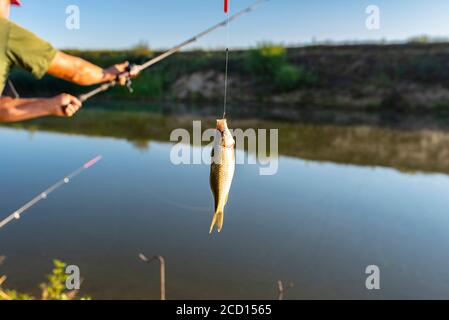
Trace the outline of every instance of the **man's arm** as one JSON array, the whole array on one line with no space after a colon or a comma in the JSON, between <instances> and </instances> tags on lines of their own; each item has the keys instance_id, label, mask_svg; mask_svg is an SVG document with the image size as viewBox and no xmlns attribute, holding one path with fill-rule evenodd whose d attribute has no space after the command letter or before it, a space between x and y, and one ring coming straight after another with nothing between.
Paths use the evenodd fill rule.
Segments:
<instances>
[{"instance_id":1,"label":"man's arm","mask_svg":"<svg viewBox=\"0 0 449 320\"><path fill-rule=\"evenodd\" d=\"M14 122L27 120L45 116L50 116L71 117L81 108L82 104L76 97L66 94L62 94L53 98L25 99L0 98L0 122ZM50 63L47 72L48 74L82 85L93 85L114 80L118 78L120 84L124 85L126 81L126 77L119 77L126 71L129 64L128 62L116 65L107 69L103 69L91 63L80 58L68 55L58 51L53 59ZM138 75L136 71L131 70L130 76Z\"/></svg>"},{"instance_id":2,"label":"man's arm","mask_svg":"<svg viewBox=\"0 0 449 320\"><path fill-rule=\"evenodd\" d=\"M40 117L54 115L52 116L71 117L81 108L81 102L75 97L68 94L62 94L52 98L34 99L23 99L1 98L0 101L0 122L11 122L22 121ZM60 107L64 105L66 106L65 111Z\"/></svg>"},{"instance_id":3,"label":"man's arm","mask_svg":"<svg viewBox=\"0 0 449 320\"><path fill-rule=\"evenodd\" d=\"M59 50L50 64L47 73L56 77L81 85L85 85L87 86L115 80L120 75L124 73L129 65L128 61L105 69L101 68L81 58L69 55L62 52ZM123 78L119 79L121 84L124 84L127 78ZM136 74L132 72L132 76L135 76Z\"/></svg>"}]
</instances>

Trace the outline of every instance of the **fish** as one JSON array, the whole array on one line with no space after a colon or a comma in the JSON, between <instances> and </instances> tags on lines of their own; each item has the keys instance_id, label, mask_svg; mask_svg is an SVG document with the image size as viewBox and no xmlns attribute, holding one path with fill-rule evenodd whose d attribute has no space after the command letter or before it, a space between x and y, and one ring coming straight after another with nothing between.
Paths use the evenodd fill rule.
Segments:
<instances>
[{"instance_id":1,"label":"fish","mask_svg":"<svg viewBox=\"0 0 449 320\"><path fill-rule=\"evenodd\" d=\"M219 233L223 228L224 208L227 203L231 186L235 171L235 141L229 129L228 128L226 119L217 119L216 136L214 141L214 145L211 156L210 179L210 186L215 202L215 209L209 233L212 234L215 224Z\"/></svg>"}]
</instances>

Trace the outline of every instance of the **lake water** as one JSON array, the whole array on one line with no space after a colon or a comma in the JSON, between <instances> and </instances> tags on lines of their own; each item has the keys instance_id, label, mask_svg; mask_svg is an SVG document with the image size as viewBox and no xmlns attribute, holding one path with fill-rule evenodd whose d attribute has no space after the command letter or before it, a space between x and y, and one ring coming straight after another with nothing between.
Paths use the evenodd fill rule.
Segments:
<instances>
[{"instance_id":1,"label":"lake water","mask_svg":"<svg viewBox=\"0 0 449 320\"><path fill-rule=\"evenodd\" d=\"M0 254L7 257L0 273L8 275L7 287L38 294L38 286L52 267L52 259L57 258L80 267L83 280L82 293L97 299L159 299L159 270L157 264L147 265L139 260L138 253L164 256L167 264L167 299L277 299L276 281L281 280L295 284L286 294L286 299L345 298L449 298L449 170L447 146L449 134L437 131L399 131L372 127L313 125L285 122L245 122L244 126L258 125L280 129L280 156L278 174L271 176L260 176L258 165L237 165L236 171L221 233L208 234L213 204L209 184L209 167L205 165L173 165L170 161L169 125L173 119L159 115L156 121L143 121L147 115L116 112L111 116L128 122L121 124L114 120L102 125L98 111L85 111L77 120L47 120L18 127L0 127L0 218L5 217L55 182L98 154L104 157L102 161L31 209L19 220L0 230ZM381 290L368 291L365 287L367 265L379 265Z\"/></svg>"}]
</instances>

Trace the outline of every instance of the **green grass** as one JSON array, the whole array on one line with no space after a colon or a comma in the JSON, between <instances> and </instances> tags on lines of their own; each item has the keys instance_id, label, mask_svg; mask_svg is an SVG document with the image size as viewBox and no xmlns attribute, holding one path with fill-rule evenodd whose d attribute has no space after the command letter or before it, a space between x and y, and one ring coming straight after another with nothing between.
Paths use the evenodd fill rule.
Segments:
<instances>
[{"instance_id":1,"label":"green grass","mask_svg":"<svg viewBox=\"0 0 449 320\"><path fill-rule=\"evenodd\" d=\"M6 277L4 276L0 277L0 300L34 300L38 299L45 300L75 300L78 292L76 291L71 291L66 288L66 281L68 276L65 271L67 264L59 260L54 260L52 273L47 276L47 281L40 285L41 291L41 296L37 298L29 294L20 292L13 290L4 288L3 286L6 281ZM91 297L82 297L81 300L89 300Z\"/></svg>"}]
</instances>

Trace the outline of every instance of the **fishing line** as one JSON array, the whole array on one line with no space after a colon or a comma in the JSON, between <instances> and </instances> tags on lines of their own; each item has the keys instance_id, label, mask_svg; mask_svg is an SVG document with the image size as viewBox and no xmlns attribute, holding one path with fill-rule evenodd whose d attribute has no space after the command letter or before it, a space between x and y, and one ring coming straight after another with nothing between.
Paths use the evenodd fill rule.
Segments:
<instances>
[{"instance_id":1,"label":"fishing line","mask_svg":"<svg viewBox=\"0 0 449 320\"><path fill-rule=\"evenodd\" d=\"M23 206L11 214L0 222L0 229L2 228L14 220L18 220L24 212L28 210L34 206L41 201L46 199L52 193L63 186L67 184L74 178L90 168L102 159L101 155L87 162L81 167L53 185L34 198Z\"/></svg>"},{"instance_id":2,"label":"fishing line","mask_svg":"<svg viewBox=\"0 0 449 320\"><path fill-rule=\"evenodd\" d=\"M228 0L225 0L225 13L227 14L226 33L226 48L225 69L224 90L224 100L223 115L223 119L227 118L226 117L227 98L228 84L228 76L229 56L229 21L230 17L229 8L229 4Z\"/></svg>"},{"instance_id":3,"label":"fishing line","mask_svg":"<svg viewBox=\"0 0 449 320\"><path fill-rule=\"evenodd\" d=\"M197 206L186 204L172 200L161 198L163 197L158 197L157 201L158 200L164 203L181 209L197 212L205 212L209 213L210 211L210 207L208 206Z\"/></svg>"}]
</instances>

